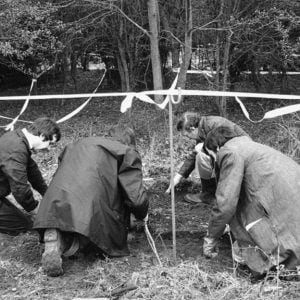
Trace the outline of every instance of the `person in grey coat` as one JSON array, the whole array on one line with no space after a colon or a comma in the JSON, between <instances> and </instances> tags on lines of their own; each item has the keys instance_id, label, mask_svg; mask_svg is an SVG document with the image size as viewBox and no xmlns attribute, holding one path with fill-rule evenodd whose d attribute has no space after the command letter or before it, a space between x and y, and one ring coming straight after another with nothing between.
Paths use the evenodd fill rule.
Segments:
<instances>
[{"instance_id":1,"label":"person in grey coat","mask_svg":"<svg viewBox=\"0 0 300 300\"><path fill-rule=\"evenodd\" d=\"M89 247L96 249L103 254L110 257L125 256L129 254L127 242L130 214L134 215L136 219L146 221L149 203L147 193L143 186L142 167L141 158L135 148L135 140L133 130L129 128L121 129L117 128L110 132L111 138L95 137L89 137L67 145L60 156L58 168L40 204L33 228L39 231L45 242L45 250L42 257L42 266L45 273L50 276L58 276L63 274L62 255L69 256L79 250Z\"/></svg>"},{"instance_id":2,"label":"person in grey coat","mask_svg":"<svg viewBox=\"0 0 300 300\"><path fill-rule=\"evenodd\" d=\"M300 262L300 167L293 159L270 147L253 141L248 136L238 136L230 127L222 126L211 131L206 138L205 147L215 161L215 168L217 177L216 204L212 212L207 234L203 246L203 252L206 257L213 257L217 255L216 247L218 239L222 236L227 224L235 240L233 244L233 257L237 262L247 265L256 276L264 274L274 267L282 264L289 270L295 269Z\"/></svg>"}]
</instances>

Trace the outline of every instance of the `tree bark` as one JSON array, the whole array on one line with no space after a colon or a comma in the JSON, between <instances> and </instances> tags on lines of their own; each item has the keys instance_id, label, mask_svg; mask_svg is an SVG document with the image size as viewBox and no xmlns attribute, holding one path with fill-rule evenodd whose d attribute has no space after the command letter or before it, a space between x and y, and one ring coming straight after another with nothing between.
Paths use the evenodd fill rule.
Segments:
<instances>
[{"instance_id":1,"label":"tree bark","mask_svg":"<svg viewBox=\"0 0 300 300\"><path fill-rule=\"evenodd\" d=\"M72 80L73 80L76 93L78 92L77 75L77 54L73 49L70 57L71 63L71 69L70 71Z\"/></svg>"},{"instance_id":2,"label":"tree bark","mask_svg":"<svg viewBox=\"0 0 300 300\"><path fill-rule=\"evenodd\" d=\"M115 54L117 61L117 65L121 81L121 91L126 91L126 85L125 74L123 68L122 62L121 61L120 54L118 53Z\"/></svg>"},{"instance_id":3,"label":"tree bark","mask_svg":"<svg viewBox=\"0 0 300 300\"><path fill-rule=\"evenodd\" d=\"M186 77L187 71L189 67L192 55L192 30L193 26L192 17L192 13L191 0L185 0L185 40L183 57L183 61L180 67L180 69L178 77L177 87L184 89L186 85Z\"/></svg>"},{"instance_id":4,"label":"tree bark","mask_svg":"<svg viewBox=\"0 0 300 300\"><path fill-rule=\"evenodd\" d=\"M120 62L122 66L123 74L124 72L123 80L125 80L124 85L125 83L125 91L131 91L131 89L129 77L129 72L127 64L126 55L123 43L122 42L119 38L118 41L118 46L120 58ZM120 73L121 79L122 81L122 76ZM123 84L122 85L123 87Z\"/></svg>"},{"instance_id":5,"label":"tree bark","mask_svg":"<svg viewBox=\"0 0 300 300\"><path fill-rule=\"evenodd\" d=\"M232 33L230 32L225 33L227 34L224 52L223 67L223 77L222 90L225 91L227 90L228 82L228 77L229 57L229 52L231 43L231 39ZM220 107L220 112L222 116L226 117L227 115L227 98L224 96L222 96L219 103Z\"/></svg>"},{"instance_id":6,"label":"tree bark","mask_svg":"<svg viewBox=\"0 0 300 300\"><path fill-rule=\"evenodd\" d=\"M159 24L158 5L157 0L147 0L148 13L149 25L150 30L149 34L150 38L151 62L152 68L153 80L154 90L159 90L163 89L161 62L159 50ZM155 102L161 103L163 99L163 95L155 95Z\"/></svg>"}]
</instances>

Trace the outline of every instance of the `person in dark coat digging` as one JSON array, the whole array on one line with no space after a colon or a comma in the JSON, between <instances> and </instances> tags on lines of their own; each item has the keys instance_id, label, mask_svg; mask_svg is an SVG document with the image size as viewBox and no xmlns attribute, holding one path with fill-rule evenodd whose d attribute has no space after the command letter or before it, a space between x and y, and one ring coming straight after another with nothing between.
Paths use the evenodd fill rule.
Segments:
<instances>
[{"instance_id":1,"label":"person in dark coat digging","mask_svg":"<svg viewBox=\"0 0 300 300\"><path fill-rule=\"evenodd\" d=\"M141 158L135 148L135 139L133 130L129 128L122 129L111 129L110 138L96 137L89 137L73 143L66 146L59 158L58 168L41 203L35 220L34 227L44 238L45 250L42 256L42 266L46 274L50 276L58 276L63 274L62 261L62 254L69 255L84 247L95 247L105 255L111 257L117 257L129 255L127 240L129 221L131 212L139 220L147 220L149 203L146 191L143 186Z\"/></svg>"},{"instance_id":2,"label":"person in dark coat digging","mask_svg":"<svg viewBox=\"0 0 300 300\"><path fill-rule=\"evenodd\" d=\"M31 156L33 151L45 150L60 140L61 135L60 130L56 122L48 118L42 118L37 119L26 128L14 130L3 134L0 139L0 233L4 234L15 235L30 230L33 224L32 217L37 209L39 201L34 198L32 188L39 192L43 196L47 189L47 185L36 163Z\"/></svg>"},{"instance_id":3,"label":"person in dark coat digging","mask_svg":"<svg viewBox=\"0 0 300 300\"><path fill-rule=\"evenodd\" d=\"M213 257L217 255L216 247L218 239L222 236L227 223L235 240L233 244L233 257L238 263L247 265L255 276L261 276L276 266L283 265L290 271L300 265L300 167L293 159L270 147L253 141L247 136L239 136L229 127L224 126L212 130L208 135L204 145L215 161L216 174L218 179L216 194L216 204L212 211L207 234L204 240L203 249L204 256Z\"/></svg>"},{"instance_id":4,"label":"person in dark coat digging","mask_svg":"<svg viewBox=\"0 0 300 300\"><path fill-rule=\"evenodd\" d=\"M201 193L193 194L186 194L184 197L185 201L192 203L198 203L213 204L215 198L216 184L216 180L210 157L203 148L203 144L209 132L215 128L223 125L228 126L239 136L249 136L240 126L225 118L218 116L202 116L196 112L185 112L181 117L177 123L177 130L181 132L185 136L196 141L195 149L190 153L179 170L174 177L174 186L177 186L183 178L187 178L195 168L199 172L201 183ZM171 183L166 192L166 193L170 193L171 189Z\"/></svg>"}]
</instances>

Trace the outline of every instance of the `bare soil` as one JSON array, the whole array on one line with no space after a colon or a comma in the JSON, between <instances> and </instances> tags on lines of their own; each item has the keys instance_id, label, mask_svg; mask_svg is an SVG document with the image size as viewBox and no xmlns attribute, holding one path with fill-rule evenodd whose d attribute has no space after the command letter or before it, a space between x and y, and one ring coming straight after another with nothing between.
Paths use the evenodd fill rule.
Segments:
<instances>
[{"instance_id":1,"label":"bare soil","mask_svg":"<svg viewBox=\"0 0 300 300\"><path fill-rule=\"evenodd\" d=\"M168 113L159 111L147 104L134 102L131 117L120 114L120 99L114 98L93 100L82 112L61 125L63 135L60 144L48 153L34 156L47 182L49 183L57 165L57 156L66 144L83 137L104 134L107 129L118 123L131 123L136 130L138 149L142 155L145 184L151 194L149 221L149 228L163 266L159 265L143 231L131 233L129 239L131 255L127 257L103 260L93 255L83 254L64 259L63 266L66 274L57 278L47 277L42 271L40 263L43 247L36 232L30 232L14 237L0 235L0 299L65 299L97 297L106 297L110 299L215 299L212 292L216 290L222 293L222 299L258 299L261 291L246 298L244 288L248 291L249 273L240 270L238 277L243 284L233 283L234 287L231 293L221 290L230 284L228 280L234 274L229 235L224 235L219 244L219 255L214 259L205 259L202 253L202 245L209 218L211 207L204 204L191 205L183 200L184 193L200 192L199 178L190 178L182 182L176 189L175 199L176 227L176 243L174 243L172 228L172 213L171 196L164 193L169 183L170 165ZM298 115L255 124L245 119L236 103L228 101L228 118L239 124L256 140L270 145L288 154L293 153L295 159L299 160L299 128L289 126L294 119L299 120ZM41 116L49 116L59 119L78 107L85 99L57 101L32 101L20 119L31 120ZM212 99L195 97L182 106L178 113L188 110L195 110L205 114L216 114L215 108L212 104ZM178 166L193 145L179 136L174 129L175 164ZM14 118L23 106L23 101L0 102L1 115ZM259 119L264 110L268 110L267 105L259 105L254 101L245 102L252 117ZM96 84L92 74L82 79L82 87L78 92L91 92ZM60 92L52 87L39 87L39 94ZM14 94L27 95L28 89L6 91L3 95ZM296 294L300 291L294 287L288 290ZM6 125L9 121L1 119L0 126ZM23 127L25 123L17 123L17 127ZM174 125L178 115L174 114ZM275 107L274 102L268 106ZM5 133L2 127L0 134ZM75 92L71 89L65 92Z\"/></svg>"},{"instance_id":2,"label":"bare soil","mask_svg":"<svg viewBox=\"0 0 300 300\"><path fill-rule=\"evenodd\" d=\"M86 298L89 293L94 293L98 282L93 280L89 280L89 272L94 269L100 264L112 264L119 269L115 275L126 274L130 277L133 273L139 273L148 268L159 265L143 231L139 230L129 233L129 244L131 255L127 257L117 258L105 261L93 255L85 254L79 254L70 258L64 258L63 265L66 274L57 278L46 277L42 272L40 263L44 245L39 243L39 237L37 233L31 232L14 237L2 236L0 258L0 274L1 278L0 289L1 299L55 299L71 299L83 293ZM210 260L203 257L202 252L203 237L206 232L210 206L203 204L192 205L183 201L183 195L191 189L192 182L188 182L176 196L176 246L175 251L172 229L171 197L162 192L166 187L166 183L156 183L149 188L151 195L151 204L149 222L149 229L154 240L162 266L174 266L182 262L192 261L199 264L203 270L218 272L232 272L232 264L229 239L225 237L220 241L219 248L220 254L216 259ZM5 274L5 266L1 266L1 262L9 262L16 265L13 269L10 265ZM98 296L107 295L102 291L98 291ZM22 282L27 283L22 288ZM176 250L176 261L174 255Z\"/></svg>"}]
</instances>

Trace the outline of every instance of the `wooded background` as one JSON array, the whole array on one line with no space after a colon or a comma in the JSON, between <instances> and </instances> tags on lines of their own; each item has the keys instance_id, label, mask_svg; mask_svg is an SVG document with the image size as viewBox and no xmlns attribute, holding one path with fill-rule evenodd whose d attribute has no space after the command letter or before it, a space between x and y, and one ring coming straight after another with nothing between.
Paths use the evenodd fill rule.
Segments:
<instances>
[{"instance_id":1,"label":"wooded background","mask_svg":"<svg viewBox=\"0 0 300 300\"><path fill-rule=\"evenodd\" d=\"M23 0L0 0L0 89L4 89L30 83L31 78L36 78L40 83L60 77L65 83L67 74L71 75L76 91L78 69L87 70L90 62L105 63L110 88L128 91L169 88L174 75L172 68L180 67L177 87L185 88L188 69L198 69L214 71L213 76L206 78L210 90L233 90L243 75L247 70L256 91L262 91L281 93L297 93L289 85L287 78L287 71L300 71L300 2L296 0L117 0L78 0L74 1L58 0L47 1ZM226 97L215 98L220 115L226 115ZM262 76L261 70L267 71L268 76ZM159 95L155 101L162 101Z\"/></svg>"}]
</instances>

